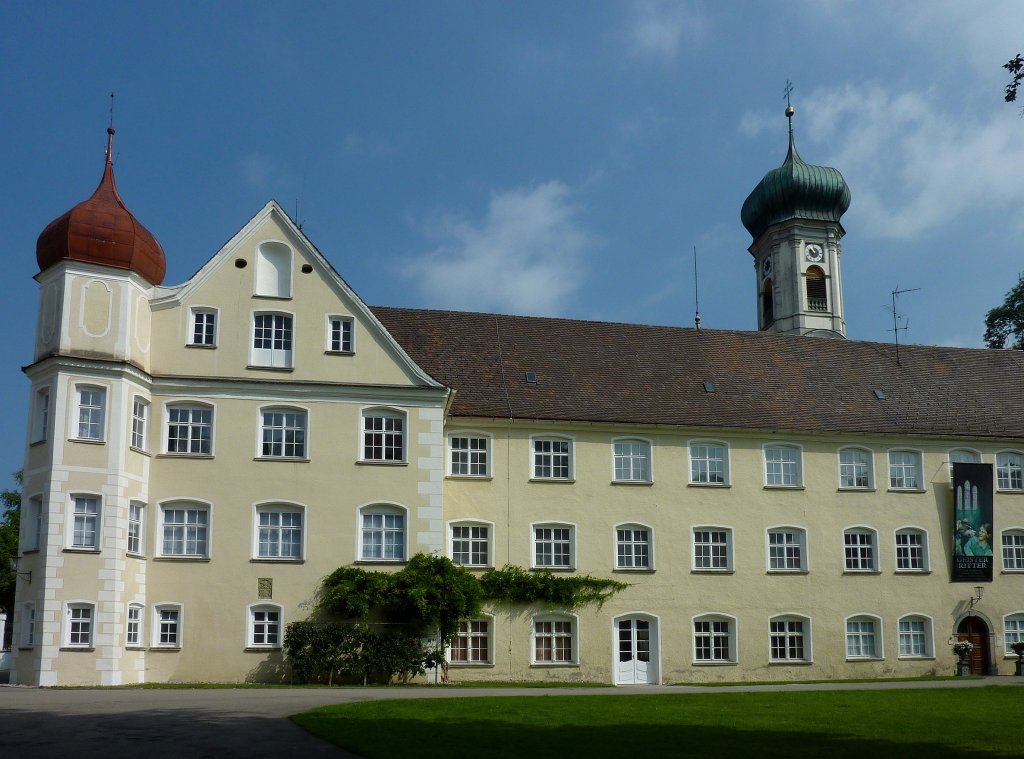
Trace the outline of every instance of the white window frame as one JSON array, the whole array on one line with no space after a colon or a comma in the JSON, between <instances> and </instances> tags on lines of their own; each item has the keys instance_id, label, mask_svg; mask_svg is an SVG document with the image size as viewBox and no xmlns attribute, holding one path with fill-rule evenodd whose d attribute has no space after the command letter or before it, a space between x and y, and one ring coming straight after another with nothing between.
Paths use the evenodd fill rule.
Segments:
<instances>
[{"instance_id":1,"label":"white window frame","mask_svg":"<svg viewBox=\"0 0 1024 759\"><path fill-rule=\"evenodd\" d=\"M879 542L877 530L867 525L853 525L843 529L842 534L843 558L843 574L855 574L876 573L880 572L879 555ZM869 550L867 565L865 567L864 550L866 546ZM852 541L847 540L852 537L857 536L856 540ZM865 536L869 540L864 543Z\"/></svg>"},{"instance_id":2,"label":"white window frame","mask_svg":"<svg viewBox=\"0 0 1024 759\"><path fill-rule=\"evenodd\" d=\"M808 538L806 528L793 525L775 525L767 528L765 532L766 564L768 573L791 574L807 573L809 569L809 561ZM800 567L772 567L771 538L772 534L788 535L795 535L799 537L799 541L795 543L787 539L782 546L785 550L795 544L800 550ZM788 549L784 558L784 563L789 565Z\"/></svg>"},{"instance_id":3,"label":"white window frame","mask_svg":"<svg viewBox=\"0 0 1024 759\"><path fill-rule=\"evenodd\" d=\"M730 445L722 441L706 439L695 439L687 441L688 475L688 483L691 485L713 487L726 487L730 485L731 457ZM709 452L704 456L694 456L694 448L718 448L722 450L722 459L712 457ZM712 462L721 462L722 472L722 482L712 481ZM701 464L699 473L694 471L697 464ZM701 479L706 475L707 479Z\"/></svg>"},{"instance_id":4,"label":"white window frame","mask_svg":"<svg viewBox=\"0 0 1024 759\"><path fill-rule=\"evenodd\" d=\"M1007 573L1015 573L1024 572L1024 527L1012 526L1000 531L1000 553L1002 561L1002 572ZM1016 539L1008 546L1007 542L1007 536L1011 536ZM1012 565L1007 560L1008 556L1012 558Z\"/></svg>"},{"instance_id":5,"label":"white window frame","mask_svg":"<svg viewBox=\"0 0 1024 759\"><path fill-rule=\"evenodd\" d=\"M22 605L20 623L20 640L19 647L24 648L33 648L35 645L36 633L36 627L35 602L26 602Z\"/></svg>"},{"instance_id":6,"label":"white window frame","mask_svg":"<svg viewBox=\"0 0 1024 759\"><path fill-rule=\"evenodd\" d=\"M128 509L128 525L126 547L126 554L134 556L143 556L145 551L145 521L146 505L138 501L130 501Z\"/></svg>"},{"instance_id":7,"label":"white window frame","mask_svg":"<svg viewBox=\"0 0 1024 759\"><path fill-rule=\"evenodd\" d=\"M702 525L691 526L691 546L692 550L691 563L691 571L703 573L728 573L734 571L733 529L729 526L715 525ZM698 545L708 547L708 560L711 566L700 566L698 560ZM725 555L725 566L713 566L716 561L715 549L724 545ZM698 542L698 533L709 533L707 542L703 541ZM713 533L724 533L724 543L715 540Z\"/></svg>"},{"instance_id":8,"label":"white window frame","mask_svg":"<svg viewBox=\"0 0 1024 759\"><path fill-rule=\"evenodd\" d=\"M923 471L923 455L920 450L907 448L895 448L887 450L888 474L888 490L897 491L920 492L924 490ZM894 454L910 454L916 457L916 462L913 466L917 482L910 486L904 482L907 478L906 472L907 463L896 463L893 458ZM896 471L901 472L897 477ZM898 480L902 484L896 484Z\"/></svg>"},{"instance_id":9,"label":"white window frame","mask_svg":"<svg viewBox=\"0 0 1024 759\"><path fill-rule=\"evenodd\" d=\"M780 613L769 617L768 659L770 664L804 664L813 663L813 653L812 622L810 617L797 613ZM798 622L802 623L801 640L803 651L803 657L789 657L788 652L790 647L788 640L786 645L787 653L786 657L776 657L773 653L772 636L780 634L772 631L772 623L791 623ZM788 638L793 634L787 629L783 634Z\"/></svg>"},{"instance_id":10,"label":"white window frame","mask_svg":"<svg viewBox=\"0 0 1024 759\"><path fill-rule=\"evenodd\" d=\"M257 426L256 459L271 460L309 461L310 457L310 449L309 410L303 407L268 405L259 408L257 412ZM267 424L266 414L279 414L284 415L279 426L272 419L271 424ZM289 424L289 415L296 417L301 424ZM285 453L291 448L292 454ZM275 448L282 453L274 453Z\"/></svg>"},{"instance_id":11,"label":"white window frame","mask_svg":"<svg viewBox=\"0 0 1024 759\"><path fill-rule=\"evenodd\" d=\"M576 541L577 529L575 523L556 521L530 523L530 567L534 569L544 569L556 571L570 571L576 569ZM540 564L537 560L537 551L539 543L550 543L552 548L551 553L553 562L555 554L554 548L556 544L568 543L568 562L564 564ZM538 530L568 530L567 541L560 535L551 534L550 540L547 536L538 537Z\"/></svg>"},{"instance_id":12,"label":"white window frame","mask_svg":"<svg viewBox=\"0 0 1024 759\"><path fill-rule=\"evenodd\" d=\"M895 562L895 572L900 573L930 573L929 539L927 529L914 525L905 525L894 530ZM900 546L899 539L901 535L917 535L920 539L920 548L922 567L900 567L900 551L907 546Z\"/></svg>"},{"instance_id":13,"label":"white window frame","mask_svg":"<svg viewBox=\"0 0 1024 759\"><path fill-rule=\"evenodd\" d=\"M294 369L294 359L297 330L297 317L293 312L277 310L257 310L252 312L249 347L250 367L266 369ZM274 320L270 327L270 347L257 347L257 320L261 317L270 317ZM260 340L267 340L266 335L261 335ZM277 341L281 341L281 347L276 347ZM266 330L267 326L261 326L260 330ZM277 319L281 320L279 325Z\"/></svg>"},{"instance_id":14,"label":"white window frame","mask_svg":"<svg viewBox=\"0 0 1024 759\"><path fill-rule=\"evenodd\" d=\"M96 493L82 492L69 493L66 545L69 550L91 551L95 552L100 550L103 530L103 519L104 505L102 496ZM91 541L83 541L76 537L76 533L88 531L92 536ZM86 505L90 502L95 502L95 513L88 510L80 510L80 506ZM90 521L93 529L88 530Z\"/></svg>"},{"instance_id":15,"label":"white window frame","mask_svg":"<svg viewBox=\"0 0 1024 759\"><path fill-rule=\"evenodd\" d=\"M446 435L447 449L446 465L448 477L475 479L488 478L492 476L492 460L493 437L488 433L467 430L451 431ZM455 439L464 440L469 447L465 448L456 448L454 443ZM457 464L455 460L457 452L461 460ZM467 472L456 471L465 467ZM481 453L483 458L480 462ZM478 447L482 443L483 447Z\"/></svg>"},{"instance_id":16,"label":"white window frame","mask_svg":"<svg viewBox=\"0 0 1024 759\"><path fill-rule=\"evenodd\" d=\"M218 308L209 306L192 306L189 311L189 324L186 345L190 347L211 348L216 348L218 344L220 321ZM201 316L203 324L199 324ZM207 323L212 320L212 325ZM202 327L201 333L198 329ZM212 330L208 328L212 326Z\"/></svg>"},{"instance_id":17,"label":"white window frame","mask_svg":"<svg viewBox=\"0 0 1024 759\"><path fill-rule=\"evenodd\" d=\"M874 453L870 449L859 446L845 446L837 452L839 471L839 490L851 490L870 491L875 489L874 460ZM844 454L861 454L866 457L866 461L843 461ZM866 485L855 484L859 478L861 467L866 467ZM847 473L853 474L854 484L847 484L845 477Z\"/></svg>"},{"instance_id":18,"label":"white window frame","mask_svg":"<svg viewBox=\"0 0 1024 759\"><path fill-rule=\"evenodd\" d=\"M94 648L97 629L96 606L94 601L76 599L67 601L64 604L63 647L68 648L89 650ZM83 632L80 624L87 619L88 627L83 641ZM80 616L81 611L88 611L88 617ZM76 631L76 622L79 626Z\"/></svg>"},{"instance_id":19,"label":"white window frame","mask_svg":"<svg viewBox=\"0 0 1024 759\"><path fill-rule=\"evenodd\" d=\"M763 464L764 488L802 488L804 483L803 474L803 446L795 443L767 443L762 445L763 457ZM793 451L795 456L793 461L781 458L769 458L769 451ZM793 482L786 482L786 465L793 465ZM772 469L775 464L782 466L778 473L773 473ZM776 477L780 478L780 482L771 482Z\"/></svg>"},{"instance_id":20,"label":"white window frame","mask_svg":"<svg viewBox=\"0 0 1024 759\"><path fill-rule=\"evenodd\" d=\"M285 630L285 621L282 606L271 602L263 601L246 606L246 649L274 650L282 648ZM265 619L257 619L259 614L277 613L277 620ZM269 642L265 639L269 636L268 627L275 627L274 634L275 640ZM262 637L263 641L258 641L257 637Z\"/></svg>"},{"instance_id":21,"label":"white window frame","mask_svg":"<svg viewBox=\"0 0 1024 759\"><path fill-rule=\"evenodd\" d=\"M356 554L359 562L393 564L407 562L409 557L411 524L409 510L400 504L389 502L374 502L357 508L356 545ZM381 534L381 556L366 556L365 550L364 531ZM374 525L364 526L364 516L377 516L402 516L402 525L400 529L393 526L389 527L385 518L380 527ZM401 556L387 556L385 536L401 533Z\"/></svg>"},{"instance_id":22,"label":"white window frame","mask_svg":"<svg viewBox=\"0 0 1024 759\"><path fill-rule=\"evenodd\" d=\"M646 524L637 522L619 523L613 527L614 555L614 565L616 570L621 571L648 572L655 570L655 551L654 528ZM620 549L624 544L632 547L645 546L646 550L646 565L642 566L622 564L623 553ZM619 534L619 530L628 530L631 534L627 541L622 541ZM640 541L634 540L637 531L646 531L646 540ZM636 557L634 550L629 556L635 561Z\"/></svg>"},{"instance_id":23,"label":"white window frame","mask_svg":"<svg viewBox=\"0 0 1024 759\"><path fill-rule=\"evenodd\" d=\"M132 399L132 410L130 438L130 447L146 453L147 445L148 422L150 414L150 402L141 396L135 395Z\"/></svg>"},{"instance_id":24,"label":"white window frame","mask_svg":"<svg viewBox=\"0 0 1024 759\"><path fill-rule=\"evenodd\" d=\"M355 353L355 318L348 315L332 314L326 317L326 339L325 352L330 354L351 355ZM345 347L345 324L348 324L348 346ZM337 347L335 347L336 327L337 324Z\"/></svg>"},{"instance_id":25,"label":"white window frame","mask_svg":"<svg viewBox=\"0 0 1024 759\"><path fill-rule=\"evenodd\" d=\"M409 416L405 411L391 407L368 407L362 409L360 416L358 449L360 462L376 464L406 464L408 457L409 435ZM394 447L393 437L398 435L400 447L400 458L394 458L391 452ZM401 419L401 430L388 429L387 419ZM368 445L369 440L368 435L379 436L381 445ZM367 429L367 422L371 420L380 420L380 429L373 428ZM380 455L367 455L380 448ZM393 438L389 445L389 437ZM374 428L378 424L374 421Z\"/></svg>"},{"instance_id":26,"label":"white window frame","mask_svg":"<svg viewBox=\"0 0 1024 759\"><path fill-rule=\"evenodd\" d=\"M845 657L847 661L878 661L884 659L884 639L882 618L876 615L867 613L858 613L845 617L844 622L844 631ZM874 650L870 653L851 653L851 636L855 637L859 644L863 645L863 638L867 635L871 635ZM849 628L850 623L860 625L867 624L871 625L870 633L859 630L852 633Z\"/></svg>"},{"instance_id":27,"label":"white window frame","mask_svg":"<svg viewBox=\"0 0 1024 759\"><path fill-rule=\"evenodd\" d=\"M960 447L947 450L947 461L949 478L951 485L953 478L953 463L983 463L983 457L980 451L973 449ZM966 458L965 453L971 459L960 462L954 462L954 457L962 459Z\"/></svg>"},{"instance_id":28,"label":"white window frame","mask_svg":"<svg viewBox=\"0 0 1024 759\"><path fill-rule=\"evenodd\" d=\"M653 482L653 443L649 439L637 437L619 437L611 439L612 470L612 482L619 484L628 483L648 484ZM641 445L639 452L619 453L618 449L619 445ZM620 476L619 461L626 463L628 471L623 473L630 475L625 477ZM633 476L636 470L639 465L639 476Z\"/></svg>"},{"instance_id":29,"label":"white window frame","mask_svg":"<svg viewBox=\"0 0 1024 759\"><path fill-rule=\"evenodd\" d=\"M211 557L213 525L213 509L211 503L193 499L166 500L159 504L160 519L159 526L158 557L180 560L205 560ZM183 552L167 552L165 548L167 544L167 529L182 526L184 530L181 540ZM167 515L169 511L186 511L184 522L167 523ZM200 543L200 528L202 528L202 544L204 551L191 553L186 550L192 542L198 547ZM205 513L205 522L189 521L188 512ZM194 531L194 537L189 537Z\"/></svg>"},{"instance_id":30,"label":"white window frame","mask_svg":"<svg viewBox=\"0 0 1024 759\"><path fill-rule=\"evenodd\" d=\"M128 604L126 609L125 644L126 648L141 648L144 644L144 628L145 608L143 604L133 602Z\"/></svg>"},{"instance_id":31,"label":"white window frame","mask_svg":"<svg viewBox=\"0 0 1024 759\"><path fill-rule=\"evenodd\" d=\"M50 385L45 385L36 389L33 395L32 432L30 443L43 442L49 438L49 426L52 394Z\"/></svg>"},{"instance_id":32,"label":"white window frame","mask_svg":"<svg viewBox=\"0 0 1024 759\"><path fill-rule=\"evenodd\" d=\"M900 616L897 623L897 649L898 659L935 659L934 628L932 616L919 612L912 612ZM925 650L923 654L913 653L903 653L902 639L904 635L913 634L904 632L902 626L904 621L922 621L924 625L923 633Z\"/></svg>"},{"instance_id":33,"label":"white window frame","mask_svg":"<svg viewBox=\"0 0 1024 759\"><path fill-rule=\"evenodd\" d=\"M74 386L75 396L76 422L74 439L79 441L102 442L106 441L107 401L107 387L85 383L81 383ZM86 399L84 393L96 393L95 397L91 395ZM83 434L83 425L85 425L85 434Z\"/></svg>"},{"instance_id":34,"label":"white window frame","mask_svg":"<svg viewBox=\"0 0 1024 759\"><path fill-rule=\"evenodd\" d=\"M182 604L174 602L162 602L152 605L152 636L151 647L156 648L176 650L183 648L184 617ZM163 611L176 612L176 617L173 621L174 638L172 642L162 641L165 631L172 628L163 626L165 622L170 623L171 619L163 619Z\"/></svg>"},{"instance_id":35,"label":"white window frame","mask_svg":"<svg viewBox=\"0 0 1024 759\"><path fill-rule=\"evenodd\" d=\"M693 666L721 665L733 665L738 664L738 622L735 616L719 612L706 612L692 617L690 626L691 634L691 654ZM711 658L699 658L698 653L698 637L711 636ZM724 637L720 631L716 631L712 628L706 633L702 631L698 634L697 625L705 623L721 623L725 623L729 626ZM720 640L725 637L729 655L725 657L715 656L716 650L715 639Z\"/></svg>"},{"instance_id":36,"label":"white window frame","mask_svg":"<svg viewBox=\"0 0 1024 759\"><path fill-rule=\"evenodd\" d=\"M175 456L213 457L215 453L217 407L210 402L186 399L177 400L165 403L163 412L164 424L164 432L162 436L163 454ZM183 442L187 450L172 450L171 443L171 427L185 428L187 437L177 436L174 440ZM189 411L188 420L171 421L172 411ZM208 428L208 451L202 451L202 434L195 435L204 428ZM209 422L193 419L194 412L209 412Z\"/></svg>"},{"instance_id":37,"label":"white window frame","mask_svg":"<svg viewBox=\"0 0 1024 759\"><path fill-rule=\"evenodd\" d=\"M1003 639L1004 655L1007 657L1016 657L1017 655L1010 649L1010 645L1015 642L1024 642L1024 610L1019 610L1004 615L1003 620ZM1015 622L1014 629L1010 629L1009 622Z\"/></svg>"},{"instance_id":38,"label":"white window frame","mask_svg":"<svg viewBox=\"0 0 1024 759\"><path fill-rule=\"evenodd\" d=\"M43 535L43 499L42 494L35 494L27 498L25 502L27 507L22 520L21 527L22 539L21 543L23 552L38 551L41 546Z\"/></svg>"},{"instance_id":39,"label":"white window frame","mask_svg":"<svg viewBox=\"0 0 1024 759\"><path fill-rule=\"evenodd\" d=\"M1003 492L1024 492L1024 452L1017 450L1002 450L995 453L996 468L996 490ZM1013 462L1009 457L1017 457L1017 461ZM1001 476L1001 469L1005 474Z\"/></svg>"},{"instance_id":40,"label":"white window frame","mask_svg":"<svg viewBox=\"0 0 1024 759\"><path fill-rule=\"evenodd\" d=\"M304 561L308 528L306 507L302 504L277 500L254 503L253 508L253 532L252 555L254 561L267 562L296 563ZM284 543L281 537L287 533L292 534L298 530L298 556L282 555L280 551L282 547L293 544L292 542ZM262 514L282 516L286 514L293 516L297 514L299 518L299 525L281 523L285 520L279 518L276 524L262 524ZM263 543L262 536L264 530L276 532L276 540L267 542L276 546L277 556L273 552L274 548L269 548L267 553L263 553Z\"/></svg>"},{"instance_id":41,"label":"white window frame","mask_svg":"<svg viewBox=\"0 0 1024 759\"><path fill-rule=\"evenodd\" d=\"M531 619L530 650L530 661L533 666L541 667L577 666L579 659L580 642L579 621L578 615L563 613L545 613L534 615ZM539 637L552 637L551 652L552 656L551 660L537 657L537 642ZM555 659L555 640L569 638L571 649L571 657ZM563 624L570 624L568 636L563 628L557 628L552 624L549 633L547 628L538 635L538 624L549 624L547 623Z\"/></svg>"},{"instance_id":42,"label":"white window frame","mask_svg":"<svg viewBox=\"0 0 1024 759\"><path fill-rule=\"evenodd\" d=\"M485 521L466 519L453 520L448 523L448 555L456 565L471 568L485 568L493 566L494 528L494 523ZM470 562L457 562L455 546L456 541L455 532L457 528L470 528L470 537L459 537L458 541L468 541ZM485 544L485 561L481 563L472 561L473 556L479 552L472 548L482 542ZM482 539L472 533L473 528L486 530L486 536Z\"/></svg>"},{"instance_id":43,"label":"white window frame","mask_svg":"<svg viewBox=\"0 0 1024 759\"><path fill-rule=\"evenodd\" d=\"M253 296L288 300L292 297L294 258L292 247L283 241L270 239L260 242L256 249L253 277ZM268 275L273 269L273 277Z\"/></svg>"},{"instance_id":44,"label":"white window frame","mask_svg":"<svg viewBox=\"0 0 1024 759\"><path fill-rule=\"evenodd\" d=\"M573 482L575 478L575 440L572 436L560 435L535 434L530 436L530 480L545 482ZM566 451L555 451L552 446L546 451L542 450L538 451L538 444L556 444L566 444ZM566 470L565 476L555 476L555 470ZM560 463L556 464L556 456L560 458L566 456L565 464ZM549 474L543 475L544 468L549 469Z\"/></svg>"},{"instance_id":45,"label":"white window frame","mask_svg":"<svg viewBox=\"0 0 1024 759\"><path fill-rule=\"evenodd\" d=\"M459 621L459 627L446 652L446 658L451 667L488 667L494 665L495 631L495 619L493 615L481 614L477 617ZM453 652L456 648L456 639L466 639L465 649L467 659L453 659ZM479 641L485 639L486 649L484 658L479 658L480 646L473 646L473 641ZM487 625L486 633L482 633L479 629L473 629L474 624L479 625L481 622Z\"/></svg>"}]
</instances>

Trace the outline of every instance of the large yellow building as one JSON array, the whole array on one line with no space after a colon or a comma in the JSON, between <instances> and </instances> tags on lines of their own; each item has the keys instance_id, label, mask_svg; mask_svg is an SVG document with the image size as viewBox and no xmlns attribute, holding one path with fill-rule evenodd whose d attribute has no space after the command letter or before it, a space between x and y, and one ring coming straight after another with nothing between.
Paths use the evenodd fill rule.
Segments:
<instances>
[{"instance_id":1,"label":"large yellow building","mask_svg":"<svg viewBox=\"0 0 1024 759\"><path fill-rule=\"evenodd\" d=\"M437 552L476 570L505 564L618 578L631 585L599 609L496 608L464 625L450 652L452 679L597 681L620 684L906 675L951 672L955 637L974 641L974 671L1011 673L1010 643L1024 639L1024 414L1024 352L882 345L846 340L841 285L841 217L851 197L838 171L803 163L791 141L785 164L766 175L743 207L743 221L752 234L759 332L733 332L367 306L274 201L267 204L186 283L164 286L164 251L119 199L109 158L96 194L48 226L37 244L40 302L31 387L15 629L14 682L43 685L280 679L284 626L308 615L320 579L340 565L393 569L418 552ZM954 582L954 553L965 551L954 517L950 462L990 463L993 517L972 531L970 553L994 567L991 581Z\"/></svg>"}]
</instances>

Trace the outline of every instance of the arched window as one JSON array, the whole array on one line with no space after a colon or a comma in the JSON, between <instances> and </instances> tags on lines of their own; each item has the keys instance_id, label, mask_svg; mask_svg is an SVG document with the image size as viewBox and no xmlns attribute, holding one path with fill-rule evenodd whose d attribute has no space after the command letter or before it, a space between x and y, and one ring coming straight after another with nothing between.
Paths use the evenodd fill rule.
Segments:
<instances>
[{"instance_id":1,"label":"arched window","mask_svg":"<svg viewBox=\"0 0 1024 759\"><path fill-rule=\"evenodd\" d=\"M896 530L895 536L896 554L896 572L927 572L929 568L927 533L922 529L914 527L904 527Z\"/></svg>"},{"instance_id":2,"label":"arched window","mask_svg":"<svg viewBox=\"0 0 1024 759\"><path fill-rule=\"evenodd\" d=\"M576 639L577 621L575 616L563 614L545 614L534 617L532 634L533 650L532 664L554 666L562 665L571 665L576 663Z\"/></svg>"},{"instance_id":3,"label":"arched window","mask_svg":"<svg viewBox=\"0 0 1024 759\"><path fill-rule=\"evenodd\" d=\"M920 614L912 614L900 618L898 624L899 658L930 658L934 656L931 618Z\"/></svg>"},{"instance_id":4,"label":"arched window","mask_svg":"<svg viewBox=\"0 0 1024 759\"><path fill-rule=\"evenodd\" d=\"M822 312L827 311L827 291L825 274L821 268L816 266L810 266L806 272L806 284L807 306L810 311Z\"/></svg>"},{"instance_id":5,"label":"arched window","mask_svg":"<svg viewBox=\"0 0 1024 759\"><path fill-rule=\"evenodd\" d=\"M291 250L285 243L268 241L261 244L257 250L255 295L260 296L283 298L291 298Z\"/></svg>"},{"instance_id":6,"label":"arched window","mask_svg":"<svg viewBox=\"0 0 1024 759\"><path fill-rule=\"evenodd\" d=\"M783 661L812 661L810 619L799 615L781 615L769 619L770 645L770 661L776 662Z\"/></svg>"},{"instance_id":7,"label":"arched window","mask_svg":"<svg viewBox=\"0 0 1024 759\"><path fill-rule=\"evenodd\" d=\"M374 505L361 508L359 512L360 546L360 559L364 561L406 561L406 537L407 533L406 512L403 508L385 505Z\"/></svg>"},{"instance_id":8,"label":"arched window","mask_svg":"<svg viewBox=\"0 0 1024 759\"><path fill-rule=\"evenodd\" d=\"M877 617L870 615L858 615L847 618L846 623L846 653L847 659L878 659L883 658L881 620Z\"/></svg>"},{"instance_id":9,"label":"arched window","mask_svg":"<svg viewBox=\"0 0 1024 759\"><path fill-rule=\"evenodd\" d=\"M281 606L274 604L261 603L248 606L247 627L248 632L247 639L248 646L254 648L281 648L283 622Z\"/></svg>"},{"instance_id":10,"label":"arched window","mask_svg":"<svg viewBox=\"0 0 1024 759\"><path fill-rule=\"evenodd\" d=\"M695 663L737 663L736 631L736 618L728 615L711 613L693 617L693 659Z\"/></svg>"},{"instance_id":11,"label":"arched window","mask_svg":"<svg viewBox=\"0 0 1024 759\"><path fill-rule=\"evenodd\" d=\"M649 570L654 568L653 557L653 544L652 529L646 525L638 524L621 524L616 526L616 561L615 565L617 569L630 569Z\"/></svg>"},{"instance_id":12,"label":"arched window","mask_svg":"<svg viewBox=\"0 0 1024 759\"><path fill-rule=\"evenodd\" d=\"M868 572L877 571L878 567L877 558L877 535L875 530L869 527L860 526L844 529L844 571L849 572Z\"/></svg>"},{"instance_id":13,"label":"arched window","mask_svg":"<svg viewBox=\"0 0 1024 759\"><path fill-rule=\"evenodd\" d=\"M774 320L773 285L773 280L767 279L762 288L762 327L766 327Z\"/></svg>"}]
</instances>

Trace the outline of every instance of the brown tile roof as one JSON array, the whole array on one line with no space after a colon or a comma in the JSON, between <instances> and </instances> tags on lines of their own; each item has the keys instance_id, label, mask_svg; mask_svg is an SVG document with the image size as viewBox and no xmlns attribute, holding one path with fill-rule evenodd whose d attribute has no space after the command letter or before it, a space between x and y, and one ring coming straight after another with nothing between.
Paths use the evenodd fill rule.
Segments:
<instances>
[{"instance_id":1,"label":"brown tile roof","mask_svg":"<svg viewBox=\"0 0 1024 759\"><path fill-rule=\"evenodd\" d=\"M1024 352L901 345L899 366L892 344L733 331L682 328L475 313L377 307L371 310L422 369L458 392L451 413L457 417L481 417L784 430L816 432L907 434L1024 438ZM526 372L536 372L537 384L527 383ZM703 382L713 382L714 393L706 393ZM882 401L874 395L877 388L886 394Z\"/></svg>"}]
</instances>

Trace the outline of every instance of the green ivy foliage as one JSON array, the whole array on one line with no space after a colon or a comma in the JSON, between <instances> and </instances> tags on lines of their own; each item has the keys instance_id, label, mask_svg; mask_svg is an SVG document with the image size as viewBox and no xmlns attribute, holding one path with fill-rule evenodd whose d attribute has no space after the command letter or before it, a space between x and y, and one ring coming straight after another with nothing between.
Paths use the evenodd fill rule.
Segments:
<instances>
[{"instance_id":1,"label":"green ivy foliage","mask_svg":"<svg viewBox=\"0 0 1024 759\"><path fill-rule=\"evenodd\" d=\"M585 575L560 575L547 571L528 571L515 565L506 565L500 569L492 569L483 574L480 580L484 596L489 601L516 604L544 603L563 608L571 609L596 603L599 608L612 596L628 587L627 583Z\"/></svg>"}]
</instances>

